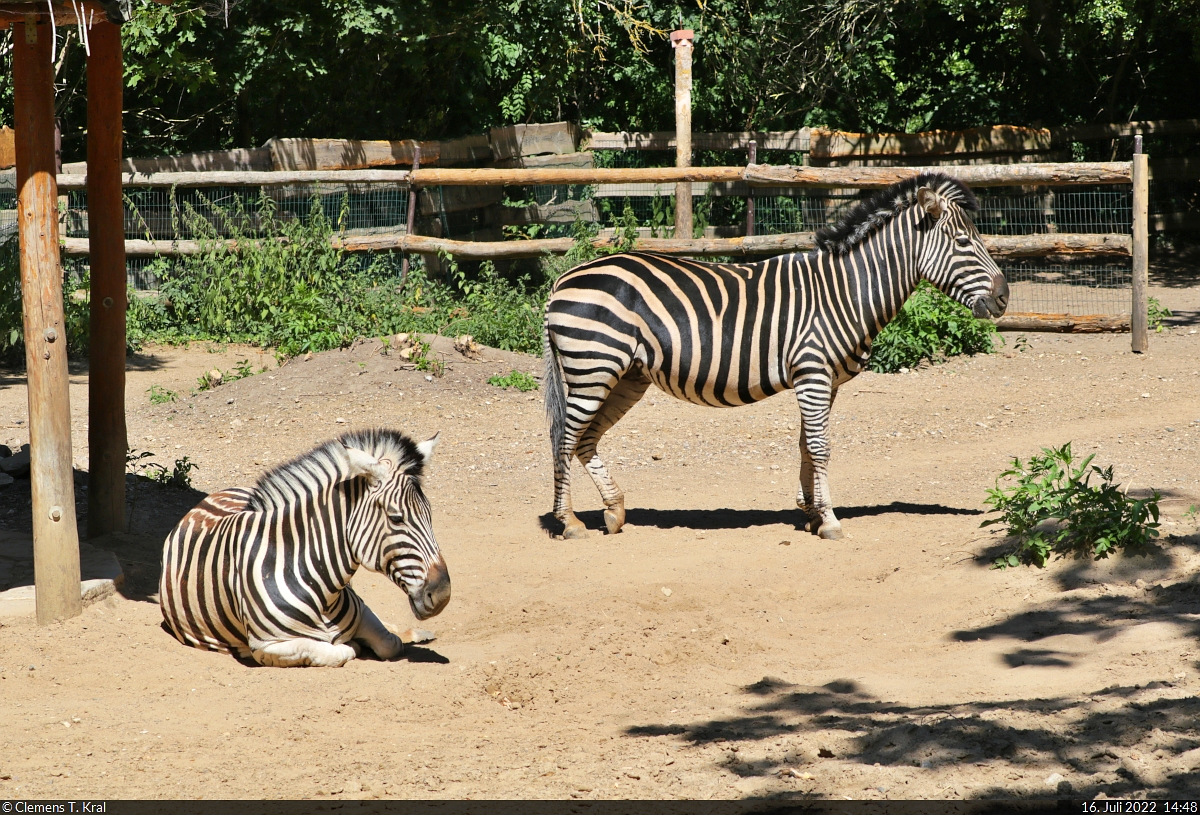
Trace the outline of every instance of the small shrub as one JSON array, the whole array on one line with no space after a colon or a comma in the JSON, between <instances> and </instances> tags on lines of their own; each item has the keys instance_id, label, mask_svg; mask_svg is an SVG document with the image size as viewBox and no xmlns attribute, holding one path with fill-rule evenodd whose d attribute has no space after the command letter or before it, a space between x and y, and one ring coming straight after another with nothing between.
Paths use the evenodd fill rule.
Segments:
<instances>
[{"instance_id":1,"label":"small shrub","mask_svg":"<svg viewBox=\"0 0 1200 815\"><path fill-rule=\"evenodd\" d=\"M1042 568L1051 555L1104 559L1115 550L1137 555L1159 534L1159 493L1155 490L1150 498L1132 500L1113 483L1113 467L1102 468L1092 464L1092 454L1076 465L1069 442L1060 448L1045 448L1026 463L1014 457L1009 469L1001 474L983 502L1001 517L984 520L982 527L1003 523L1007 536L1013 541L1014 549L993 562L997 569L1029 562ZM1012 479L1015 483L1000 485L1004 479ZM1094 475L1099 483L1090 482Z\"/></svg>"},{"instance_id":2,"label":"small shrub","mask_svg":"<svg viewBox=\"0 0 1200 815\"><path fill-rule=\"evenodd\" d=\"M1165 328L1164 319L1170 317L1174 316L1170 309L1163 306L1157 298L1152 297L1148 299L1147 327L1160 334Z\"/></svg>"},{"instance_id":3,"label":"small shrub","mask_svg":"<svg viewBox=\"0 0 1200 815\"><path fill-rule=\"evenodd\" d=\"M164 466L155 462L143 461L154 456L153 452L130 449L127 453L127 469L139 477L159 484L181 488L188 488L192 487L190 474L192 470L198 469L198 465L190 461L187 456L175 461L173 469L169 470Z\"/></svg>"},{"instance_id":4,"label":"small shrub","mask_svg":"<svg viewBox=\"0 0 1200 815\"><path fill-rule=\"evenodd\" d=\"M253 370L253 366L246 360L237 362L233 370L225 371L216 368L200 376L197 381L196 392L202 392L216 387L222 384L244 379L267 370L264 366L257 371Z\"/></svg>"},{"instance_id":5,"label":"small shrub","mask_svg":"<svg viewBox=\"0 0 1200 815\"><path fill-rule=\"evenodd\" d=\"M966 307L944 295L929 283L922 281L894 319L880 333L873 344L869 366L872 371L887 373L915 367L924 360L935 361L960 354L992 353L999 335L993 322L976 319Z\"/></svg>"},{"instance_id":6,"label":"small shrub","mask_svg":"<svg viewBox=\"0 0 1200 815\"><path fill-rule=\"evenodd\" d=\"M157 405L169 403L177 401L178 394L159 385L152 385L147 391L151 404Z\"/></svg>"},{"instance_id":7,"label":"small shrub","mask_svg":"<svg viewBox=\"0 0 1200 815\"><path fill-rule=\"evenodd\" d=\"M413 347L414 349L410 359L414 364L416 370L430 373L434 376L439 378L445 374L445 366L443 361L429 356L431 345L421 340L416 340Z\"/></svg>"},{"instance_id":8,"label":"small shrub","mask_svg":"<svg viewBox=\"0 0 1200 815\"><path fill-rule=\"evenodd\" d=\"M513 370L509 374L492 376L487 380L489 384L498 387L506 388L513 387L522 392L526 392L538 389L538 384L534 377L521 371Z\"/></svg>"}]
</instances>

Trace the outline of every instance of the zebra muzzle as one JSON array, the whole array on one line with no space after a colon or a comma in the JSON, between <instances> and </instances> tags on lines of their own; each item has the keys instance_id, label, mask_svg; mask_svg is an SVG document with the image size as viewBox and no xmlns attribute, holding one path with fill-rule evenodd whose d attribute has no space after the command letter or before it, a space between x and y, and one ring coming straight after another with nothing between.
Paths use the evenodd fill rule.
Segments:
<instances>
[{"instance_id":1,"label":"zebra muzzle","mask_svg":"<svg viewBox=\"0 0 1200 815\"><path fill-rule=\"evenodd\" d=\"M437 615L445 608L451 598L451 583L445 561L440 559L429 567L424 585L410 594L410 604L414 614L418 619L423 620Z\"/></svg>"},{"instance_id":2,"label":"zebra muzzle","mask_svg":"<svg viewBox=\"0 0 1200 815\"><path fill-rule=\"evenodd\" d=\"M998 318L1004 314L1008 306L1010 293L1006 279L1002 275L994 283L990 294L978 297L973 304L971 309L974 316L979 319Z\"/></svg>"}]
</instances>

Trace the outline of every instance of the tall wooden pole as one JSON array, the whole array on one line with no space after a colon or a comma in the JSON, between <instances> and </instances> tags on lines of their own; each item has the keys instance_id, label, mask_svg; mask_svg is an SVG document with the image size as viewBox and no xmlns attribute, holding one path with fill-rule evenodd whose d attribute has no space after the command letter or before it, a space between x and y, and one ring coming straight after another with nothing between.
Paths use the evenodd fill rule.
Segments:
<instances>
[{"instance_id":1,"label":"tall wooden pole","mask_svg":"<svg viewBox=\"0 0 1200 815\"><path fill-rule=\"evenodd\" d=\"M89 32L90 54L87 59L88 136L87 141L87 194L91 282L88 440L89 450L88 537L95 537L125 529L125 476L127 437L125 414L125 371L127 288L122 187L121 183L123 74L120 27L104 19L93 24Z\"/></svg>"},{"instance_id":2,"label":"tall wooden pole","mask_svg":"<svg viewBox=\"0 0 1200 815\"><path fill-rule=\"evenodd\" d=\"M36 615L39 624L47 624L82 613L78 536L75 511L65 327L60 263L54 149L54 99L51 26L28 14L24 23L14 26L13 52L15 140L18 197L17 207L28 392L34 546Z\"/></svg>"},{"instance_id":3,"label":"tall wooden pole","mask_svg":"<svg viewBox=\"0 0 1200 815\"><path fill-rule=\"evenodd\" d=\"M1145 353L1148 349L1148 158L1142 151L1141 135L1135 138L1135 150L1132 167L1132 274L1131 345L1133 353Z\"/></svg>"},{"instance_id":4,"label":"tall wooden pole","mask_svg":"<svg viewBox=\"0 0 1200 815\"><path fill-rule=\"evenodd\" d=\"M409 197L407 207L406 236L412 236L415 231L415 218L419 200L417 185L410 185ZM400 285L403 286L407 279L410 261L410 255L406 252L403 256ZM414 172L420 169L421 151L421 144L414 144L412 168Z\"/></svg>"},{"instance_id":5,"label":"tall wooden pole","mask_svg":"<svg viewBox=\"0 0 1200 815\"><path fill-rule=\"evenodd\" d=\"M692 56L694 34L692 30L675 30L670 36L675 58L675 109L676 131L676 167L690 167L692 163L691 120ZM692 239L693 228L691 182L678 182L676 186L675 238Z\"/></svg>"},{"instance_id":6,"label":"tall wooden pole","mask_svg":"<svg viewBox=\"0 0 1200 815\"><path fill-rule=\"evenodd\" d=\"M747 196L746 207L746 236L750 237L755 235L755 221L756 213L755 211L754 188L749 188ZM748 142L748 148L747 165L753 165L757 164L757 143L754 139Z\"/></svg>"}]
</instances>

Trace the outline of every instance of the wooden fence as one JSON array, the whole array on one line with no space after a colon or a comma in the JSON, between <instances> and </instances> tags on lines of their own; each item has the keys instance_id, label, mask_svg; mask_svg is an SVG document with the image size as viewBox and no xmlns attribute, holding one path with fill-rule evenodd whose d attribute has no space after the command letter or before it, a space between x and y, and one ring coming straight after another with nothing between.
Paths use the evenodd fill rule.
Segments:
<instances>
[{"instance_id":1,"label":"wooden fence","mask_svg":"<svg viewBox=\"0 0 1200 815\"><path fill-rule=\"evenodd\" d=\"M1072 141L1119 138L1135 133L1172 134L1200 132L1200 120L1047 129L1000 126L963 131L910 134L856 134L816 129L759 133L693 133L693 149L748 150L754 141L759 150L784 150L803 154L804 164L701 167L595 168L595 150L670 150L674 145L674 133L603 133L583 131L568 122L500 128L482 136L443 142L277 139L258 149L125 162L124 185L129 188L261 187L285 189L320 184L323 189L357 190L383 187L418 191L414 235L401 226L342 235L334 239L344 250L452 255L473 260L533 257L566 252L573 243L567 238L504 241L500 223L568 222L581 215L596 218L591 201L513 209L502 204L504 187L590 186L596 198L662 194L678 182L693 182L693 194L785 196L798 189L850 190L886 186L931 168L946 172L975 187L1072 187L1134 184L1134 215L1145 209L1146 191L1135 182L1132 162L1038 161L1059 156ZM1081 259L1134 259L1135 294L1139 280L1137 239L1125 233L1052 233L984 238L997 260L1044 258L1054 262ZM634 248L673 254L701 256L759 256L813 248L812 231L769 235L739 234L681 239L638 236ZM1200 181L1200 159L1174 158L1148 163L1143 155L1142 185L1154 179ZM185 255L201 251L195 241L128 240L125 249L130 257ZM455 234L445 215L494 211L488 227ZM1055 330L1087 330L1090 325L1111 328L1112 321L1059 317L1043 323ZM58 178L60 191L86 186L86 165L66 165ZM1194 213L1159 214L1150 226L1190 225ZM62 246L66 255L87 254L87 240L69 237ZM421 168L404 169L420 147ZM612 237L597 237L596 246L612 245ZM1010 319L1037 322L1041 317L1025 315ZM897 166L920 157L922 166Z\"/></svg>"}]
</instances>

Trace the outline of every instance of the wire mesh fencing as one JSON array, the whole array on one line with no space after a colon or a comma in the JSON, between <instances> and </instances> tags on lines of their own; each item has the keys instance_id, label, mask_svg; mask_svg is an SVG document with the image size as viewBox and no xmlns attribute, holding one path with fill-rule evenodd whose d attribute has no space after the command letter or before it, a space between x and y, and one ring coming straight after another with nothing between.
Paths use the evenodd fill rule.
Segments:
<instances>
[{"instance_id":1,"label":"wire mesh fencing","mask_svg":"<svg viewBox=\"0 0 1200 815\"><path fill-rule=\"evenodd\" d=\"M393 183L373 183L181 188L125 188L125 238L171 242L264 237L281 225L321 218L338 234L403 234L408 220L409 190ZM674 236L675 184L626 184L558 185L496 188L440 187L422 191L417 233L458 239L493 240L570 236L580 221L594 231L626 226L630 212L644 238ZM974 217L981 234L1017 236L1059 233L1130 233L1132 216L1131 191L1127 186L1048 188L987 188L975 191L981 207ZM809 232L837 223L866 193L853 189L754 189L738 183L692 183L694 237L735 237L746 233L747 201L753 196L755 207L754 232L761 235ZM1051 262L1043 260L1002 263L1012 290L1010 309L1015 312L1093 314L1129 314L1132 260ZM70 190L59 196L61 236L86 239L88 232L86 191ZM136 289L155 289L162 272L180 260L165 257L128 257L128 283ZM601 151L595 162L602 167L653 166L668 163L669 152ZM0 190L0 236L15 231L15 190ZM762 160L799 162L801 155L760 156ZM704 158L730 166L733 156L706 153ZM1192 192L1185 186L1164 189L1184 201ZM83 257L68 265L82 271L88 262Z\"/></svg>"}]
</instances>

